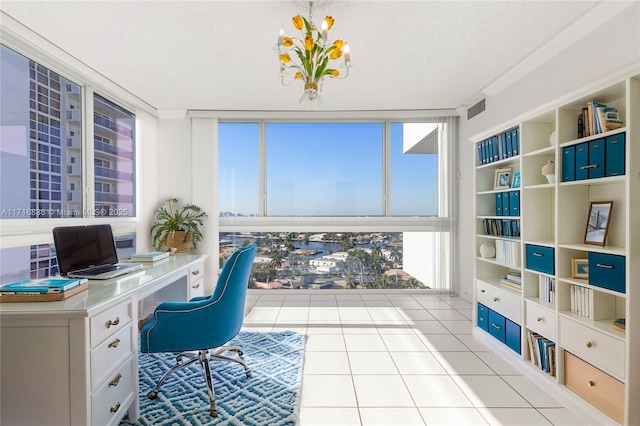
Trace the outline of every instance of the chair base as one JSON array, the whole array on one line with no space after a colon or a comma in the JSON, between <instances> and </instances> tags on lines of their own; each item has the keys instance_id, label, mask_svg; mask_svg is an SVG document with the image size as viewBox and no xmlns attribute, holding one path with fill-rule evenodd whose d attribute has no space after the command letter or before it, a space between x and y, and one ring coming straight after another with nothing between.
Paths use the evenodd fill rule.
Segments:
<instances>
[{"instance_id":1,"label":"chair base","mask_svg":"<svg viewBox=\"0 0 640 426\"><path fill-rule=\"evenodd\" d=\"M164 381L175 372L188 366L199 360L202 367L206 382L208 395L210 402L210 415L217 418L217 411L215 407L215 400L210 365L210 360L218 360L235 362L243 366L247 378L251 377L251 372L245 361L239 357L243 355L242 348L235 346L224 346L214 349L204 349L197 352L189 351L180 352L176 357L176 366L167 371L158 382L155 388L146 395L151 400L155 400ZM233 357L228 355L224 355L225 352L237 353L237 357Z\"/></svg>"}]
</instances>

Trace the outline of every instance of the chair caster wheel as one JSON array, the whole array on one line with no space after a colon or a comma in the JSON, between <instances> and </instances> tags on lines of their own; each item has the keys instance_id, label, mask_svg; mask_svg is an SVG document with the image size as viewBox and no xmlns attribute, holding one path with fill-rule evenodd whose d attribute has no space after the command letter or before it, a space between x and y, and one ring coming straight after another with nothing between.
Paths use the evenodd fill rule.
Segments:
<instances>
[{"instance_id":1,"label":"chair caster wheel","mask_svg":"<svg viewBox=\"0 0 640 426\"><path fill-rule=\"evenodd\" d=\"M216 416L217 418L217 410L215 409L211 409L210 414L210 416L215 418Z\"/></svg>"},{"instance_id":2,"label":"chair caster wheel","mask_svg":"<svg viewBox=\"0 0 640 426\"><path fill-rule=\"evenodd\" d=\"M157 398L158 392L156 391L150 391L147 395L148 399L153 400L155 400Z\"/></svg>"},{"instance_id":3,"label":"chair caster wheel","mask_svg":"<svg viewBox=\"0 0 640 426\"><path fill-rule=\"evenodd\" d=\"M249 371L246 372L246 377L249 378L252 376L252 373Z\"/></svg>"}]
</instances>

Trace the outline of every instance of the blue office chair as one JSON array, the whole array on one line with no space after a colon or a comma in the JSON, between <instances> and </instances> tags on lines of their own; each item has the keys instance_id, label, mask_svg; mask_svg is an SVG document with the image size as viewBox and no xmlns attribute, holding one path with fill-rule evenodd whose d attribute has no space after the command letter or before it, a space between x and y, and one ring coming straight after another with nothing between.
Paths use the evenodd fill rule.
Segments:
<instances>
[{"instance_id":1,"label":"blue office chair","mask_svg":"<svg viewBox=\"0 0 640 426\"><path fill-rule=\"evenodd\" d=\"M224 265L212 296L196 297L187 302L162 302L141 329L141 352L146 353L169 352L180 352L176 357L176 366L165 373L154 388L147 396L152 400L156 399L162 384L171 374L197 361L202 365L210 401L210 415L217 418L209 360L233 361L243 366L247 377L252 376L249 367L240 357L243 353L239 346L222 346L237 335L243 324L246 293L251 269L257 250L257 245L253 243L237 249ZM225 354L225 352L237 353L237 358Z\"/></svg>"}]
</instances>

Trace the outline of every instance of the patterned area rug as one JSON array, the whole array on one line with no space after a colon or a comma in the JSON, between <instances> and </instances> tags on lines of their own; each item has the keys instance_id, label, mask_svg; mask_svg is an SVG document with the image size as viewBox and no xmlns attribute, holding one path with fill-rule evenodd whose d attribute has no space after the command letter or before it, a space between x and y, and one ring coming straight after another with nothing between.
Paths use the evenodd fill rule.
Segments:
<instances>
[{"instance_id":1,"label":"patterned area rug","mask_svg":"<svg viewBox=\"0 0 640 426\"><path fill-rule=\"evenodd\" d=\"M171 354L139 354L139 369L141 416L136 422L125 418L120 425L246 425L294 425L298 423L300 401L305 335L290 331L278 332L240 332L229 344L241 346L244 353L243 358L251 369L252 377L246 378L243 367L233 362L212 361L211 366L218 418L209 416L209 403L202 368L198 362L177 372L165 381L156 400L149 400L146 395L153 388L162 374L175 365L175 356Z\"/></svg>"}]
</instances>

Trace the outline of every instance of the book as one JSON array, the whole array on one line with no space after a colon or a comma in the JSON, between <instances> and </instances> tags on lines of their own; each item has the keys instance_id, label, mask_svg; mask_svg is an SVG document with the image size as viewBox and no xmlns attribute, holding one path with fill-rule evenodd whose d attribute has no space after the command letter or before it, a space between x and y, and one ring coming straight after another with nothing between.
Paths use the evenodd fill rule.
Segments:
<instances>
[{"instance_id":1,"label":"book","mask_svg":"<svg viewBox=\"0 0 640 426\"><path fill-rule=\"evenodd\" d=\"M616 319L612 324L612 328L617 331L623 332L623 334L626 330L626 320L623 318L619 319Z\"/></svg>"},{"instance_id":2,"label":"book","mask_svg":"<svg viewBox=\"0 0 640 426\"><path fill-rule=\"evenodd\" d=\"M167 258L170 254L170 252L148 252L146 253L135 253L131 255L131 261L140 262L153 262Z\"/></svg>"},{"instance_id":3,"label":"book","mask_svg":"<svg viewBox=\"0 0 640 426\"><path fill-rule=\"evenodd\" d=\"M0 287L0 294L48 294L66 292L89 281L85 278L47 278L43 279L26 279L5 284Z\"/></svg>"},{"instance_id":4,"label":"book","mask_svg":"<svg viewBox=\"0 0 640 426\"><path fill-rule=\"evenodd\" d=\"M549 368L549 374L553 377L555 377L556 363L555 355L556 351L555 344L554 345L550 345L548 348Z\"/></svg>"}]
</instances>

